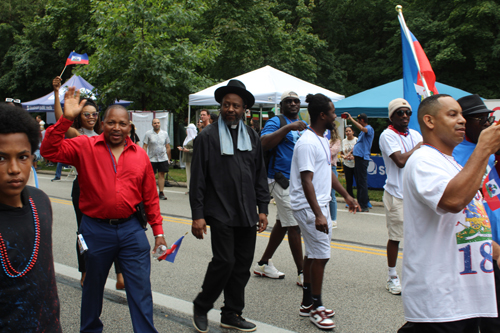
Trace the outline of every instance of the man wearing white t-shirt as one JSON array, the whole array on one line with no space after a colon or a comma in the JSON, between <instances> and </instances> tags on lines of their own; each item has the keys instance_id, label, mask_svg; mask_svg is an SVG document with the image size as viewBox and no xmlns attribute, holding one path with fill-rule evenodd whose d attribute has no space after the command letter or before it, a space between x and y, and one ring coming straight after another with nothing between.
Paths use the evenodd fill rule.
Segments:
<instances>
[{"instance_id":1,"label":"man wearing white t-shirt","mask_svg":"<svg viewBox=\"0 0 500 333\"><path fill-rule=\"evenodd\" d=\"M387 245L388 275L386 285L386 289L391 293L395 295L401 294L401 286L399 277L396 271L396 265L400 241L403 239L403 173L406 162L416 149L420 147L422 141L422 137L419 132L408 128L409 121L412 114L411 105L401 97L390 101L388 108L389 112L388 114L391 124L388 128L383 131L379 139L379 143L386 169L387 179L384 188L383 200L385 209L388 234L389 239Z\"/></svg>"},{"instance_id":2,"label":"man wearing white t-shirt","mask_svg":"<svg viewBox=\"0 0 500 333\"><path fill-rule=\"evenodd\" d=\"M361 209L357 203L347 192L333 174L330 164L331 160L329 144L323 133L328 129L333 129L333 123L336 117L334 105L329 98L321 94L309 94L306 98L311 125L301 136L297 142L293 154L290 175L290 198L294 216L300 227L305 245L304 267L303 298L299 311L299 316L309 316L311 321L318 327L322 329L331 329L336 326L332 319L335 311L325 308L322 303L321 292L324 269L330 257L331 250L330 245L332 224L329 211L329 203L331 199L331 189L333 188L344 197L349 206L349 210L354 212Z\"/></svg>"},{"instance_id":3,"label":"man wearing white t-shirt","mask_svg":"<svg viewBox=\"0 0 500 333\"><path fill-rule=\"evenodd\" d=\"M482 203L482 195L478 190L490 155L500 149L500 126L496 124L482 131L476 148L463 168L452 157L453 149L463 140L465 133L465 122L460 105L450 96L437 94L424 99L419 106L418 119L423 137L423 144L407 161L403 178L404 206L404 236L405 240L403 260L402 293L406 323L398 332L402 333L415 332L478 332L479 317L497 317L497 312L492 260L500 258L497 249L492 249L490 224Z\"/></svg>"}]
</instances>

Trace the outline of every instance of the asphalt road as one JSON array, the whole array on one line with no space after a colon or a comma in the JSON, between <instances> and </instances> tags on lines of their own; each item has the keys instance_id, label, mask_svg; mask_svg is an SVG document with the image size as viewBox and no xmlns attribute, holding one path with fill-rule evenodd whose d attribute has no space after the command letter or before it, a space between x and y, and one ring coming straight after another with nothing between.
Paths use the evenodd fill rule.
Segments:
<instances>
[{"instance_id":1,"label":"asphalt road","mask_svg":"<svg viewBox=\"0 0 500 333\"><path fill-rule=\"evenodd\" d=\"M349 214L343 206L339 205L338 228L334 230L331 244L332 258L326 268L322 295L324 304L335 311L336 332L394 332L405 323L401 297L392 295L385 290L387 269L385 250L387 235L383 208L375 207L368 213ZM200 290L207 265L211 258L210 239L198 240L188 233L174 263L153 261L151 278L153 290L155 325L159 332L195 332L191 323L192 301ZM257 324L259 332L320 332L309 320L297 315L303 291L296 284L296 271L286 238L273 258L276 267L287 275L282 281L252 276L246 288L246 305L243 316ZM76 220L71 202L71 192L72 180L51 182L52 175L39 175L40 188L51 198L54 219L53 246L61 308L61 320L64 332L78 332L81 291L79 284L80 274L77 270L75 243ZM169 245L190 230L190 210L185 188L170 187L164 189L168 200L160 202L161 212L164 217L164 230ZM102 317L105 332L133 332L124 292L114 290L115 274L111 268L105 295ZM255 261L259 259L265 249L274 220L276 208L270 204L270 228L257 237ZM230 332L219 327L220 311L223 301L220 297L209 314L210 332ZM154 244L152 232L148 230L149 242ZM398 270L400 274L402 260L398 260Z\"/></svg>"}]
</instances>

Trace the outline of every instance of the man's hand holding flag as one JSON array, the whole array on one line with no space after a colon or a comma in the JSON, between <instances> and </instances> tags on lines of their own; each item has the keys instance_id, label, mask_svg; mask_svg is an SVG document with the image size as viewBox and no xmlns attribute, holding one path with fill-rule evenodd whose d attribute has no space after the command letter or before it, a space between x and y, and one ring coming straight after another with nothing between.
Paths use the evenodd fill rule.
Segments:
<instances>
[{"instance_id":1,"label":"man's hand holding flag","mask_svg":"<svg viewBox=\"0 0 500 333\"><path fill-rule=\"evenodd\" d=\"M181 237L175 242L174 242L172 246L166 250L164 254L158 257L158 261L165 260L174 263L176 256L184 238L188 233L185 234L185 235Z\"/></svg>"}]
</instances>

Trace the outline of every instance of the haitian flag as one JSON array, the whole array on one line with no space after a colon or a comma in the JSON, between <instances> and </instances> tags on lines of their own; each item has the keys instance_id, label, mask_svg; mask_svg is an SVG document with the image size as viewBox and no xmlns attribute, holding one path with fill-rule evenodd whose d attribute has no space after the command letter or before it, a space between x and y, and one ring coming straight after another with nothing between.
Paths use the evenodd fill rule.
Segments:
<instances>
[{"instance_id":1,"label":"haitian flag","mask_svg":"<svg viewBox=\"0 0 500 333\"><path fill-rule=\"evenodd\" d=\"M76 64L88 64L89 62L89 60L87 54L80 54L73 52L71 52L67 59L65 67L66 66Z\"/></svg>"},{"instance_id":2,"label":"haitian flag","mask_svg":"<svg viewBox=\"0 0 500 333\"><path fill-rule=\"evenodd\" d=\"M404 97L411 105L413 113L416 115L421 100L433 94L438 94L435 84L435 75L428 59L423 49L418 41L405 24L405 22L401 12L399 18L400 23L402 42L403 68L403 85ZM420 131L417 117L415 116L410 118L409 128Z\"/></svg>"},{"instance_id":3,"label":"haitian flag","mask_svg":"<svg viewBox=\"0 0 500 333\"><path fill-rule=\"evenodd\" d=\"M165 260L174 263L177 254L182 242L185 235L184 235L175 242L171 247L172 248L167 249L164 254L158 257L158 260Z\"/></svg>"},{"instance_id":4,"label":"haitian flag","mask_svg":"<svg viewBox=\"0 0 500 333\"><path fill-rule=\"evenodd\" d=\"M500 206L500 197L499 199L500 191L500 178L495 168L493 167L484 180L483 185L483 193L484 199L487 203L489 207L492 211L497 210Z\"/></svg>"}]
</instances>

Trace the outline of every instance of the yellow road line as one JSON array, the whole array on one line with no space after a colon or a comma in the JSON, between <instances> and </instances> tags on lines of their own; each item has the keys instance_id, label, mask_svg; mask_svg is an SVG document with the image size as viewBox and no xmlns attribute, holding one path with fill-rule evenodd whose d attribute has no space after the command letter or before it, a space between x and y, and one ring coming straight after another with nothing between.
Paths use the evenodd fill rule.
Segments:
<instances>
[{"instance_id":1,"label":"yellow road line","mask_svg":"<svg viewBox=\"0 0 500 333\"><path fill-rule=\"evenodd\" d=\"M336 249L348 251L361 253L370 254L381 256L386 256L386 250L366 247L354 245L331 242L331 248ZM190 219L174 217L166 216L162 216L164 221L181 224L187 225L191 225L191 221ZM50 198L51 202L61 204L68 205L72 205L72 201L63 199L54 198ZM265 231L257 235L260 237L269 238L270 236L270 232ZM402 259L402 253L398 253L398 259ZM284 240L288 241L288 237L286 235Z\"/></svg>"}]
</instances>

